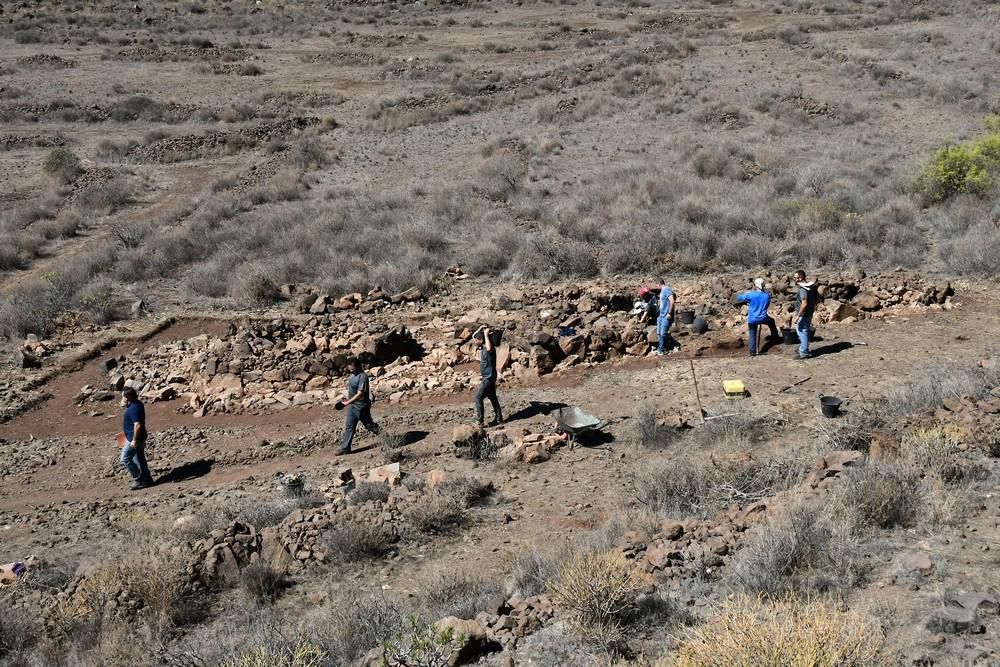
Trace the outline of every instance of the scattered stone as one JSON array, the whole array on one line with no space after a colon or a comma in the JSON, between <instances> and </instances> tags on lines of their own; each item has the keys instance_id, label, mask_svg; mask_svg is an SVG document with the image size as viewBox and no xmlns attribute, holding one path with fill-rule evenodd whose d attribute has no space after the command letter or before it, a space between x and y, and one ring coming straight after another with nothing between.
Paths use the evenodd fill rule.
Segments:
<instances>
[{"instance_id":1,"label":"scattered stone","mask_svg":"<svg viewBox=\"0 0 1000 667\"><path fill-rule=\"evenodd\" d=\"M371 469L368 474L369 481L374 482L380 482L395 486L399 484L401 475L399 462L390 464Z\"/></svg>"},{"instance_id":2,"label":"scattered stone","mask_svg":"<svg viewBox=\"0 0 1000 667\"><path fill-rule=\"evenodd\" d=\"M946 591L944 598L947 606L970 610L983 614L997 615L1000 611L1000 605L995 597L976 592Z\"/></svg>"},{"instance_id":3,"label":"scattered stone","mask_svg":"<svg viewBox=\"0 0 1000 667\"><path fill-rule=\"evenodd\" d=\"M926 627L929 631L947 634L980 634L985 632L985 626L979 621L975 610L952 607L936 609L927 620Z\"/></svg>"},{"instance_id":4,"label":"scattered stone","mask_svg":"<svg viewBox=\"0 0 1000 667\"><path fill-rule=\"evenodd\" d=\"M32 353L26 350L18 350L14 355L13 360L15 367L23 369L32 369L41 367L41 361Z\"/></svg>"},{"instance_id":5,"label":"scattered stone","mask_svg":"<svg viewBox=\"0 0 1000 667\"><path fill-rule=\"evenodd\" d=\"M897 562L899 566L906 573L915 572L925 577L929 576L934 573L935 567L928 555L923 553L918 553L911 552L900 555Z\"/></svg>"}]
</instances>

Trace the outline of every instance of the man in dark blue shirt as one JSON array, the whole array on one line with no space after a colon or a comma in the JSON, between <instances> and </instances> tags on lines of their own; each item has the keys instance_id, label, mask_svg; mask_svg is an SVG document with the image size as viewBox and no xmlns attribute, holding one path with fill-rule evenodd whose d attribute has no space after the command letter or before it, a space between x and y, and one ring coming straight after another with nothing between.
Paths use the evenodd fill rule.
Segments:
<instances>
[{"instance_id":1,"label":"man in dark blue shirt","mask_svg":"<svg viewBox=\"0 0 1000 667\"><path fill-rule=\"evenodd\" d=\"M380 431L379 427L373 420L371 414L371 406L370 383L367 374L362 371L361 363L358 358L350 358L347 365L350 373L348 388L348 399L342 403L339 403L340 408L348 408L340 454L350 453L353 439L359 422L370 432L377 435Z\"/></svg>"},{"instance_id":2,"label":"man in dark blue shirt","mask_svg":"<svg viewBox=\"0 0 1000 667\"><path fill-rule=\"evenodd\" d=\"M771 341L776 343L780 338L775 321L769 314L770 296L764 289L764 280L757 277L754 281L754 289L737 296L737 302L748 303L747 319L749 330L749 344L751 356L756 356L758 352L758 332L761 325L769 326Z\"/></svg>"},{"instance_id":3,"label":"man in dark blue shirt","mask_svg":"<svg viewBox=\"0 0 1000 667\"><path fill-rule=\"evenodd\" d=\"M494 413L494 419L491 425L497 425L503 422L501 407L498 400L496 387L497 379L497 364L496 351L489 326L483 326L475 332L473 337L480 350L481 383L475 395L475 410L477 422L480 426L484 426L484 399L489 399Z\"/></svg>"},{"instance_id":4,"label":"man in dark blue shirt","mask_svg":"<svg viewBox=\"0 0 1000 667\"><path fill-rule=\"evenodd\" d=\"M121 463L133 478L132 490L139 490L150 486L154 483L149 471L148 466L144 452L148 433L143 404L139 401L135 388L127 387L123 390L121 406L125 408L122 429L125 439L120 458Z\"/></svg>"}]
</instances>

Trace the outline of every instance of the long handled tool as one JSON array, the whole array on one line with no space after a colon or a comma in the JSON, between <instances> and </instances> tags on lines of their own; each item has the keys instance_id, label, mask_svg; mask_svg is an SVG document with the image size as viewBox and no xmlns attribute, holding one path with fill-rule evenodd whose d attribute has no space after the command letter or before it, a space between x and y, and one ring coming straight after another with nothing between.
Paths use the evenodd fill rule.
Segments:
<instances>
[{"instance_id":1,"label":"long handled tool","mask_svg":"<svg viewBox=\"0 0 1000 667\"><path fill-rule=\"evenodd\" d=\"M778 393L782 393L787 391L806 382L811 379L811 375L797 381L778 390Z\"/></svg>"},{"instance_id":2,"label":"long handled tool","mask_svg":"<svg viewBox=\"0 0 1000 667\"><path fill-rule=\"evenodd\" d=\"M703 407L700 397L700 392L694 367L693 360L689 359L690 368L692 375L696 398L703 423L709 415Z\"/></svg>"},{"instance_id":3,"label":"long handled tool","mask_svg":"<svg viewBox=\"0 0 1000 667\"><path fill-rule=\"evenodd\" d=\"M735 416L736 413L732 413L720 415L710 416L703 406L700 397L700 393L698 385L697 378L694 367L693 360L689 359L689 363L695 390L696 399L700 412L702 423L707 421Z\"/></svg>"}]
</instances>

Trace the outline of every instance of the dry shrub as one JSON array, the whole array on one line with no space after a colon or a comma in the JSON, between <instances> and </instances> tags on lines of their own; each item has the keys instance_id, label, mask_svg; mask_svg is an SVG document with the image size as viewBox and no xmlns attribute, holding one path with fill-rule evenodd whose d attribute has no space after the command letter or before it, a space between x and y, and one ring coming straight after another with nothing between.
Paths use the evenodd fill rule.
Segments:
<instances>
[{"instance_id":1,"label":"dry shrub","mask_svg":"<svg viewBox=\"0 0 1000 667\"><path fill-rule=\"evenodd\" d=\"M803 469L792 462L778 458L761 460L735 457L721 457L717 459L711 456L670 461L642 466L633 477L633 496L652 512L662 516L707 516L735 504L746 505L791 487L802 477Z\"/></svg>"},{"instance_id":2,"label":"dry shrub","mask_svg":"<svg viewBox=\"0 0 1000 667\"><path fill-rule=\"evenodd\" d=\"M247 649L231 659L224 662L222 667L320 667L325 663L326 655L321 648L305 641L300 640L286 644L274 644L258 645Z\"/></svg>"},{"instance_id":3,"label":"dry shrub","mask_svg":"<svg viewBox=\"0 0 1000 667\"><path fill-rule=\"evenodd\" d=\"M253 63L244 63L237 68L236 73L240 76L258 76L264 73L264 70L259 66Z\"/></svg>"},{"instance_id":4,"label":"dry shrub","mask_svg":"<svg viewBox=\"0 0 1000 667\"><path fill-rule=\"evenodd\" d=\"M787 667L791 665L807 665L811 667L877 667L898 664L883 651L885 639L874 621L856 610L842 611L830 602L819 599L804 601L792 597L770 602L757 597L742 595L724 601L715 618L705 625L691 630L686 638L682 639L677 656L659 661L656 667L720 667L724 665L751 665L755 667Z\"/></svg>"},{"instance_id":5,"label":"dry shrub","mask_svg":"<svg viewBox=\"0 0 1000 667\"><path fill-rule=\"evenodd\" d=\"M312 613L305 621L308 626L315 629L314 640L326 653L329 661L325 664L342 665L353 665L370 650L397 635L405 625L406 617L403 609L394 601L381 594L364 596L353 593L345 596L340 591L330 591L325 605Z\"/></svg>"},{"instance_id":6,"label":"dry shrub","mask_svg":"<svg viewBox=\"0 0 1000 667\"><path fill-rule=\"evenodd\" d=\"M380 557L390 552L398 539L397 535L389 528L359 519L352 519L338 524L329 530L325 535L324 540L332 560L344 562L356 562Z\"/></svg>"},{"instance_id":7,"label":"dry shrub","mask_svg":"<svg viewBox=\"0 0 1000 667\"><path fill-rule=\"evenodd\" d=\"M679 431L659 423L656 412L649 405L642 405L636 410L633 420L637 438L642 447L649 449L664 449L676 441Z\"/></svg>"},{"instance_id":8,"label":"dry shrub","mask_svg":"<svg viewBox=\"0 0 1000 667\"><path fill-rule=\"evenodd\" d=\"M556 606L585 638L596 641L607 646L616 643L620 638L621 626L635 604L635 600L642 587L642 579L637 569L620 554L613 551L590 551L573 555L561 564L555 577L550 583L549 591Z\"/></svg>"},{"instance_id":9,"label":"dry shrub","mask_svg":"<svg viewBox=\"0 0 1000 667\"><path fill-rule=\"evenodd\" d=\"M30 333L46 336L51 333L55 318L69 306L71 296L67 291L51 284L35 281L18 287L10 296L0 300L0 335L11 338L22 337Z\"/></svg>"},{"instance_id":10,"label":"dry shrub","mask_svg":"<svg viewBox=\"0 0 1000 667\"><path fill-rule=\"evenodd\" d=\"M523 597L528 597L542 593L549 588L549 582L556 578L561 560L561 554L545 553L536 550L532 550L517 557L512 565L511 571L512 589Z\"/></svg>"},{"instance_id":11,"label":"dry shrub","mask_svg":"<svg viewBox=\"0 0 1000 667\"><path fill-rule=\"evenodd\" d=\"M5 600L0 600L0 660L13 656L20 655L37 641L38 629L34 620L26 614L16 612L9 606Z\"/></svg>"},{"instance_id":12,"label":"dry shrub","mask_svg":"<svg viewBox=\"0 0 1000 667\"><path fill-rule=\"evenodd\" d=\"M321 168L330 163L330 159L326 151L320 143L314 137L306 137L293 147L288 156L289 162L298 168L304 171Z\"/></svg>"},{"instance_id":13,"label":"dry shrub","mask_svg":"<svg viewBox=\"0 0 1000 667\"><path fill-rule=\"evenodd\" d=\"M360 481L348 497L349 504L354 505L362 505L369 502L377 502L384 503L388 501L390 494L390 490L389 485L383 482Z\"/></svg>"},{"instance_id":14,"label":"dry shrub","mask_svg":"<svg viewBox=\"0 0 1000 667\"><path fill-rule=\"evenodd\" d=\"M79 159L73 152L66 148L59 147L51 150L47 155L43 164L45 172L64 183L72 183L83 172L83 168Z\"/></svg>"},{"instance_id":15,"label":"dry shrub","mask_svg":"<svg viewBox=\"0 0 1000 667\"><path fill-rule=\"evenodd\" d=\"M286 586L284 574L265 563L259 562L250 564L240 571L240 585L243 591L252 599L258 602L270 602L277 598Z\"/></svg>"},{"instance_id":16,"label":"dry shrub","mask_svg":"<svg viewBox=\"0 0 1000 667\"><path fill-rule=\"evenodd\" d=\"M732 414L720 416L707 421L690 432L690 436L693 441L702 446L714 449L725 448L746 448L768 436L772 436L775 430L784 423L779 414L755 411L751 409L741 409Z\"/></svg>"},{"instance_id":17,"label":"dry shrub","mask_svg":"<svg viewBox=\"0 0 1000 667\"><path fill-rule=\"evenodd\" d=\"M55 620L62 633L69 637L91 634L101 635L102 630L112 626L121 620L134 621L141 618L153 631L160 632L198 619L197 606L188 595L187 587L186 562L183 556L166 548L156 549L145 546L147 542L139 542L140 546L125 548L122 553L107 555L106 565L94 571L81 581L73 595L61 600L56 610Z\"/></svg>"},{"instance_id":18,"label":"dry shrub","mask_svg":"<svg viewBox=\"0 0 1000 667\"><path fill-rule=\"evenodd\" d=\"M732 562L732 575L735 583L747 593L774 597L790 593L806 593L848 589L861 583L867 574L868 567L863 561L857 542L851 538L849 527L842 514L805 501L773 517L765 524L756 528L749 543L737 553Z\"/></svg>"},{"instance_id":19,"label":"dry shrub","mask_svg":"<svg viewBox=\"0 0 1000 667\"><path fill-rule=\"evenodd\" d=\"M281 300L282 296L279 288L262 270L255 269L240 278L236 287L237 297L241 302L254 307L266 307L274 304Z\"/></svg>"},{"instance_id":20,"label":"dry shrub","mask_svg":"<svg viewBox=\"0 0 1000 667\"><path fill-rule=\"evenodd\" d=\"M917 523L925 501L926 491L917 468L898 463L871 463L851 469L844 492L843 499L851 515L852 523L856 529L877 528L910 527Z\"/></svg>"},{"instance_id":21,"label":"dry shrub","mask_svg":"<svg viewBox=\"0 0 1000 667\"><path fill-rule=\"evenodd\" d=\"M442 490L428 491L405 509L404 515L420 532L441 532L459 526L467 520L467 502L456 493L448 493Z\"/></svg>"},{"instance_id":22,"label":"dry shrub","mask_svg":"<svg viewBox=\"0 0 1000 667\"><path fill-rule=\"evenodd\" d=\"M403 448L406 444L406 438L403 434L384 431L379 436L379 446L382 459L385 464L395 463L401 461L405 456Z\"/></svg>"},{"instance_id":23,"label":"dry shrub","mask_svg":"<svg viewBox=\"0 0 1000 667\"><path fill-rule=\"evenodd\" d=\"M443 618L449 616L466 619L471 619L496 601L505 597L502 579L487 575L471 575L465 572L441 571L422 579L423 583L419 595L421 607L426 611L429 618Z\"/></svg>"},{"instance_id":24,"label":"dry shrub","mask_svg":"<svg viewBox=\"0 0 1000 667\"><path fill-rule=\"evenodd\" d=\"M117 318L119 314L114 298L116 286L108 277L98 277L79 292L78 297L79 310L92 322L98 325L108 324Z\"/></svg>"},{"instance_id":25,"label":"dry shrub","mask_svg":"<svg viewBox=\"0 0 1000 667\"><path fill-rule=\"evenodd\" d=\"M900 449L903 458L916 467L938 475L948 481L961 476L957 470L961 444L969 435L968 430L952 424L944 424L927 427L918 427L906 431L903 436Z\"/></svg>"},{"instance_id":26,"label":"dry shrub","mask_svg":"<svg viewBox=\"0 0 1000 667\"><path fill-rule=\"evenodd\" d=\"M132 189L124 178L117 178L107 183L92 185L81 192L78 200L79 206L82 211L104 215L110 215L127 205L133 203L134 199Z\"/></svg>"},{"instance_id":27,"label":"dry shrub","mask_svg":"<svg viewBox=\"0 0 1000 667\"><path fill-rule=\"evenodd\" d=\"M950 364L936 364L920 371L920 380L902 385L887 395L884 407L887 414L894 416L907 416L941 407L946 398L959 399L966 396L977 398L986 395L996 384L997 376L995 371L979 368L958 368Z\"/></svg>"},{"instance_id":28,"label":"dry shrub","mask_svg":"<svg viewBox=\"0 0 1000 667\"><path fill-rule=\"evenodd\" d=\"M871 407L863 407L857 410L853 410L836 419L825 419L817 422L814 429L817 441L824 444L826 449L837 451L853 450L867 453L870 447L872 435L886 424L879 403Z\"/></svg>"},{"instance_id":29,"label":"dry shrub","mask_svg":"<svg viewBox=\"0 0 1000 667\"><path fill-rule=\"evenodd\" d=\"M239 520L253 526L258 530L278 525L295 509L307 506L301 502L303 495L293 498L285 498L270 500L248 498L242 499L234 503L228 503L209 513L207 524L211 528L223 524L227 524L234 520Z\"/></svg>"}]
</instances>

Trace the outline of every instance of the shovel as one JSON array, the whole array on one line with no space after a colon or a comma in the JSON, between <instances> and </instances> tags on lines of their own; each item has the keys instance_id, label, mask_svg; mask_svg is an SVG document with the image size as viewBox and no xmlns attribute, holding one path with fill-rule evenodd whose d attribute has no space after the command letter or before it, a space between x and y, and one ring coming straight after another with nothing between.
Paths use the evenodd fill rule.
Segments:
<instances>
[{"instance_id":1,"label":"shovel","mask_svg":"<svg viewBox=\"0 0 1000 667\"><path fill-rule=\"evenodd\" d=\"M693 362L693 360L689 359L690 367L695 390L696 398L699 407L702 423L715 419L719 419L733 416L737 413L731 413L720 415L709 416L708 412L704 408L701 401L699 388Z\"/></svg>"}]
</instances>

